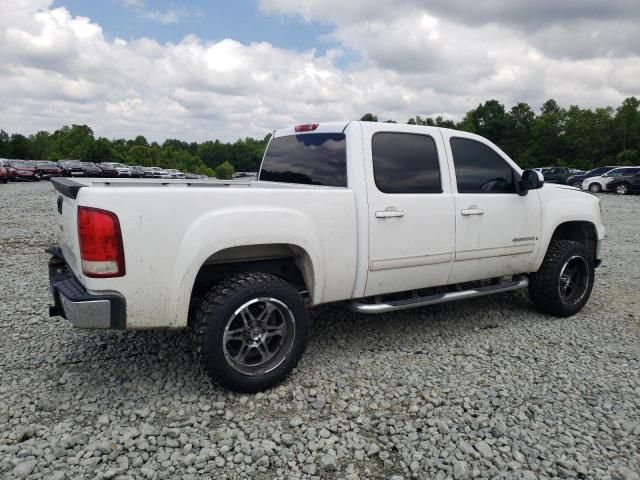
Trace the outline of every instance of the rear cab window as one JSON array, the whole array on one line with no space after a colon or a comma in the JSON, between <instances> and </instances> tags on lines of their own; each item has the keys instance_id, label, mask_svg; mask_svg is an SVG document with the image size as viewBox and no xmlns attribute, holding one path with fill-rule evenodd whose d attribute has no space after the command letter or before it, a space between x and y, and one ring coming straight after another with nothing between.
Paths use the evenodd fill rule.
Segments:
<instances>
[{"instance_id":1,"label":"rear cab window","mask_svg":"<svg viewBox=\"0 0 640 480\"><path fill-rule=\"evenodd\" d=\"M276 137L271 140L265 154L259 176L259 180L264 181L299 184L338 187L347 187L346 138L345 133L306 133Z\"/></svg>"}]
</instances>

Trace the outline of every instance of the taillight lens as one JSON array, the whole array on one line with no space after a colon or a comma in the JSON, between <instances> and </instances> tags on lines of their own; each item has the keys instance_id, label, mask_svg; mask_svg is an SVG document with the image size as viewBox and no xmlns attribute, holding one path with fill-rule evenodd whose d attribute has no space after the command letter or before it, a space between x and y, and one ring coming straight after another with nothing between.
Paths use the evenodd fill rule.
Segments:
<instances>
[{"instance_id":1,"label":"taillight lens","mask_svg":"<svg viewBox=\"0 0 640 480\"><path fill-rule=\"evenodd\" d=\"M307 132L316 130L319 126L319 124L315 123L313 124L306 124L295 126L295 132Z\"/></svg>"},{"instance_id":2,"label":"taillight lens","mask_svg":"<svg viewBox=\"0 0 640 480\"><path fill-rule=\"evenodd\" d=\"M83 272L87 277L100 278L119 277L125 275L125 267L124 252L120 225L117 215L109 211L89 207L79 206L78 211L78 229L80 250Z\"/></svg>"}]
</instances>

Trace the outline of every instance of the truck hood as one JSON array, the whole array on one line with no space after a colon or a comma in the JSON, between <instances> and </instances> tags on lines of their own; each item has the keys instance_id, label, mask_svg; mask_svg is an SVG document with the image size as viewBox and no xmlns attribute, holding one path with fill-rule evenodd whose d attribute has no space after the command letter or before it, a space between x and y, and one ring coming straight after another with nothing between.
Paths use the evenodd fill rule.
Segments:
<instances>
[{"instance_id":1,"label":"truck hood","mask_svg":"<svg viewBox=\"0 0 640 480\"><path fill-rule=\"evenodd\" d=\"M582 190L568 185L552 183L545 183L541 190L544 191L554 191L563 190L567 192L567 196L572 194L568 192L574 192L578 194L582 194L589 195L593 197L599 201L598 196L594 194L587 190Z\"/></svg>"}]
</instances>

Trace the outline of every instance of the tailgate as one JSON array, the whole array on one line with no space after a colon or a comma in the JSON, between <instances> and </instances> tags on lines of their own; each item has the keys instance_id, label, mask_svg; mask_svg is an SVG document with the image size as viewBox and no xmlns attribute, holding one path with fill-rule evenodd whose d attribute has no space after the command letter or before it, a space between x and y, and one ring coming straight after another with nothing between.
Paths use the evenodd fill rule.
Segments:
<instances>
[{"instance_id":1,"label":"tailgate","mask_svg":"<svg viewBox=\"0 0 640 480\"><path fill-rule=\"evenodd\" d=\"M76 275L82 272L81 268L77 227L77 196L83 185L73 180L66 178L53 178L51 181L57 192L56 207L56 216L58 224L59 246L67 263Z\"/></svg>"}]
</instances>

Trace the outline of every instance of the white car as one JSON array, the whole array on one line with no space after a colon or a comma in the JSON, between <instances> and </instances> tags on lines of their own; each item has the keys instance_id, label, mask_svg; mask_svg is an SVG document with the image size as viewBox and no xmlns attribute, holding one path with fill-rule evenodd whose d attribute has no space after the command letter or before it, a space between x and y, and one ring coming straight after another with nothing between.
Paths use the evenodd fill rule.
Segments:
<instances>
[{"instance_id":1,"label":"white car","mask_svg":"<svg viewBox=\"0 0 640 480\"><path fill-rule=\"evenodd\" d=\"M176 169L167 169L166 171L170 176L170 178L174 178L183 179L185 178L185 174Z\"/></svg>"},{"instance_id":2,"label":"white car","mask_svg":"<svg viewBox=\"0 0 640 480\"><path fill-rule=\"evenodd\" d=\"M470 133L434 127L356 121L306 125L275 131L265 153L257 182L201 180L129 182L103 179L52 179L58 194L59 245L50 248L50 284L54 302L49 313L66 317L75 327L126 330L149 329L190 329L195 351L210 378L235 391L252 392L268 388L283 380L299 361L307 343L309 308L331 302L348 301L351 308L364 314L381 313L526 288L534 305L544 313L565 317L580 311L590 296L605 234L598 197L563 185L544 184L541 173L523 169L487 139Z\"/></svg>"},{"instance_id":3,"label":"white car","mask_svg":"<svg viewBox=\"0 0 640 480\"><path fill-rule=\"evenodd\" d=\"M123 164L119 163L108 162L104 164L110 166L113 168L118 172L118 176L121 177L131 177L131 168Z\"/></svg>"},{"instance_id":4,"label":"white car","mask_svg":"<svg viewBox=\"0 0 640 480\"><path fill-rule=\"evenodd\" d=\"M635 173L638 167L620 167L611 170L602 175L588 178L583 181L582 186L582 190L587 190L593 193L599 193L607 190L606 185L618 177Z\"/></svg>"},{"instance_id":5,"label":"white car","mask_svg":"<svg viewBox=\"0 0 640 480\"><path fill-rule=\"evenodd\" d=\"M159 167L149 167L149 169L152 173L153 177L156 178L170 179L171 177L170 173L166 170L163 169Z\"/></svg>"}]
</instances>

